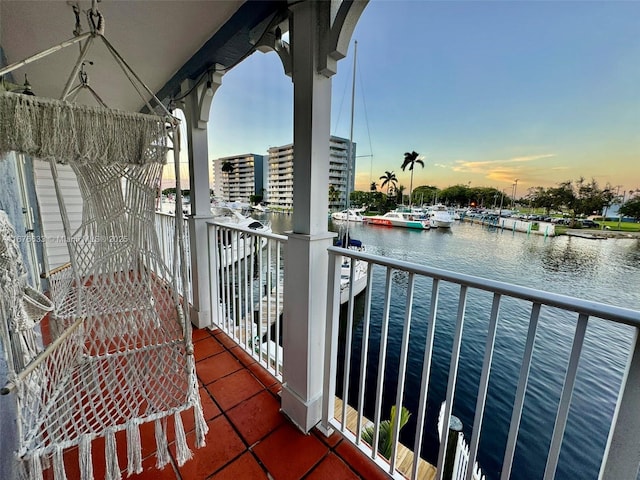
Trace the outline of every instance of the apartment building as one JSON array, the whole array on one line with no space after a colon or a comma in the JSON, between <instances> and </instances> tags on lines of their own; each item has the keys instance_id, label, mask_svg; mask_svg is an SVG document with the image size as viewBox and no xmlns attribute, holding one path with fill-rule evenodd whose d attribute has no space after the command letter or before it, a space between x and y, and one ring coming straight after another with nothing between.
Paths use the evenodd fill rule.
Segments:
<instances>
[{"instance_id":1,"label":"apartment building","mask_svg":"<svg viewBox=\"0 0 640 480\"><path fill-rule=\"evenodd\" d=\"M271 206L277 208L285 210L291 210L293 206L293 158L294 152L293 143L287 145L269 148L268 162L269 166L268 179L268 200ZM335 136L330 136L330 145L329 185L337 192L334 197L329 199L329 208L335 209L344 207L346 200L348 169L350 163L353 174L355 170L356 144L354 142L351 154L351 162L348 162L349 150L349 140ZM350 181L349 191L353 191L354 185L354 177L352 173Z\"/></svg>"},{"instance_id":2,"label":"apartment building","mask_svg":"<svg viewBox=\"0 0 640 480\"><path fill-rule=\"evenodd\" d=\"M266 191L268 167L268 156L250 153L220 158L212 160L214 173L213 188L215 197L227 201L249 203L252 195L262 195L266 197Z\"/></svg>"}]
</instances>

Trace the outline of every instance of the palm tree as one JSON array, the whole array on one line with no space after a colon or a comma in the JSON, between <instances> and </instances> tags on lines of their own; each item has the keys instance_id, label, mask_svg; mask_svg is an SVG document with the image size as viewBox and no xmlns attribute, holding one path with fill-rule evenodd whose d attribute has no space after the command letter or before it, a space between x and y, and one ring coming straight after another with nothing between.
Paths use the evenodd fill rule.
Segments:
<instances>
[{"instance_id":1,"label":"palm tree","mask_svg":"<svg viewBox=\"0 0 640 480\"><path fill-rule=\"evenodd\" d=\"M380 176L380 180L384 180L383 181L380 186L381 188L385 188L385 184L387 187L387 196L389 196L389 193L390 187L396 187L397 185L397 178L394 172L392 171L385 171L385 174L382 176Z\"/></svg>"},{"instance_id":2,"label":"palm tree","mask_svg":"<svg viewBox=\"0 0 640 480\"><path fill-rule=\"evenodd\" d=\"M401 204L403 204L404 200L404 190L407 188L402 185L399 185L395 190L395 191L397 198L397 202Z\"/></svg>"},{"instance_id":3,"label":"palm tree","mask_svg":"<svg viewBox=\"0 0 640 480\"><path fill-rule=\"evenodd\" d=\"M221 171L228 174L232 172L234 169L234 167L232 163L228 161L226 161L222 164Z\"/></svg>"},{"instance_id":4,"label":"palm tree","mask_svg":"<svg viewBox=\"0 0 640 480\"><path fill-rule=\"evenodd\" d=\"M340 196L340 190L336 189L334 185L330 185L329 188L329 192L328 194L330 203L334 203L338 201Z\"/></svg>"},{"instance_id":5,"label":"palm tree","mask_svg":"<svg viewBox=\"0 0 640 480\"><path fill-rule=\"evenodd\" d=\"M377 183L375 182L371 182L370 189L371 192L376 192L377 190Z\"/></svg>"},{"instance_id":6,"label":"palm tree","mask_svg":"<svg viewBox=\"0 0 640 480\"><path fill-rule=\"evenodd\" d=\"M395 431L397 421L401 430L407 423L411 415L411 413L403 406L400 411L400 417L398 420L396 404L391 408L391 419L380 422L380 427L378 445L378 450L385 458L390 459L394 441L393 435ZM362 439L371 446L373 447L374 427L373 425L365 428L362 433Z\"/></svg>"},{"instance_id":7,"label":"palm tree","mask_svg":"<svg viewBox=\"0 0 640 480\"><path fill-rule=\"evenodd\" d=\"M414 166L417 164L421 165L424 169L424 162L418 158L419 154L413 150L411 153L405 151L403 163L401 167L403 172L407 166L411 172L410 187L409 191L410 207L412 204L412 195L413 174Z\"/></svg>"}]
</instances>

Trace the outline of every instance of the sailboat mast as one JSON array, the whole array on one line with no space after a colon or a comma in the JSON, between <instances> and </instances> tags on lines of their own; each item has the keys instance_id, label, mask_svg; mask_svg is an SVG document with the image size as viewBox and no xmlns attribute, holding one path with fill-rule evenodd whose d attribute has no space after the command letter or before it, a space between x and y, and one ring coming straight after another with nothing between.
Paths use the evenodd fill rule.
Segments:
<instances>
[{"instance_id":1,"label":"sailboat mast","mask_svg":"<svg viewBox=\"0 0 640 480\"><path fill-rule=\"evenodd\" d=\"M347 214L347 240L348 238L349 222L350 190L352 170L353 142L354 119L355 103L355 86L356 70L357 48L357 40L354 43L354 53L353 68L352 81L351 104L350 132L348 149L347 170L346 200L345 202ZM344 246L348 248L348 245Z\"/></svg>"}]
</instances>

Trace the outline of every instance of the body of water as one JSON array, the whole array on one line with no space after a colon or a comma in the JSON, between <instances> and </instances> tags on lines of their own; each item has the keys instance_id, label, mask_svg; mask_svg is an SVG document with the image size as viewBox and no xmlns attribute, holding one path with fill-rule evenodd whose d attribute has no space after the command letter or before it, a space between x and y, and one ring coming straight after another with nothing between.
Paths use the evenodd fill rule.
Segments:
<instances>
[{"instance_id":1,"label":"body of water","mask_svg":"<svg viewBox=\"0 0 640 480\"><path fill-rule=\"evenodd\" d=\"M497 231L466 223L457 223L449 230L420 231L355 224L350 225L353 237L363 241L368 253L633 309L640 310L640 241L636 239L589 240L569 237L547 238L519 233ZM592 318L589 322L556 479L596 479L632 335L632 329ZM544 307L539 325L512 474L513 480L542 478L577 318L575 314ZM499 478L531 309L531 302L508 299L502 301L478 461L488 478ZM492 298L489 293L471 291L468 297L454 408L454 414L463 421L466 439L470 437ZM457 309L459 287L443 284L440 290L423 456L436 463L438 444L436 429L437 413L445 395ZM402 432L402 439L411 446L414 434L432 282L419 278L415 287L404 406L412 412L411 421ZM394 403L407 277L399 273L393 276L388 352L383 403L383 413L387 416ZM365 415L373 419L379 342L385 284L384 269L374 271L370 342L365 393L366 398ZM364 295L356 303L352 372L359 371ZM290 228L290 216L271 215L274 232L283 232ZM350 403L356 400L358 383L355 378L349 389Z\"/></svg>"}]
</instances>

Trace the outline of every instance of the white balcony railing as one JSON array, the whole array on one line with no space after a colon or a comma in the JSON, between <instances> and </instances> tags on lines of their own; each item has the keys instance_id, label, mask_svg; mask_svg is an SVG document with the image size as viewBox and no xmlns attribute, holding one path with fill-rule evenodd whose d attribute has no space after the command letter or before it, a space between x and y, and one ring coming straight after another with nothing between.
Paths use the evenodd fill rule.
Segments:
<instances>
[{"instance_id":1,"label":"white balcony railing","mask_svg":"<svg viewBox=\"0 0 640 480\"><path fill-rule=\"evenodd\" d=\"M546 455L545 479L554 477L559 461L588 325L596 322L630 326L632 331L630 346L624 354L626 362L622 368L604 354L598 375L620 376L621 386L611 395L618 396L606 438L589 440L606 445L600 468L600 479L636 478L640 459L640 415L640 339L640 314L635 311L532 289L338 248L329 247L329 290L325 355L323 430L337 429L395 478L418 478L425 465L419 455L412 455L407 469L406 451L422 452L428 403L444 402L444 419L451 420L459 373L469 366L469 360L461 360L463 330L471 325L468 312L480 313L487 325L484 352L478 353L479 372L471 432L465 465L477 465L481 434L488 424L507 423L508 434L499 478L509 479L517 448L527 448L519 434L528 386L541 383L530 375L534 349L549 321L548 310L560 311L563 315L552 315L552 320L575 326L567 343L566 364L551 362L555 377L561 378L549 445ZM272 234L259 234L251 230L211 222L208 227L211 310L217 327L223 330L264 367L282 381L282 352L278 344L282 330L281 315L285 300L283 289L284 261L288 237ZM419 390L409 392L417 401L415 433L410 441L400 445L399 427L396 423L390 460L385 459L362 440L362 431L366 426L365 397L373 398L375 405L368 411L374 430L373 445L378 445L384 398L394 398L393 405L403 405L407 395L405 388L407 376L418 376ZM513 371L514 397L504 408L511 411L510 418L484 418L490 377L502 374L493 370L495 346L501 342L519 342L523 350L521 357L508 359L517 364ZM351 294L344 310L346 325L340 326L340 282L343 255L368 262L368 288L365 295L358 352L354 347L355 300ZM441 328L450 328L448 376L439 398L433 391L430 381L437 344L436 325L443 315L439 302L447 308L453 324ZM156 218L161 247L168 266L173 261L172 242L174 216L158 214ZM517 320L523 324L521 338L513 337L514 331L506 330L509 338L500 338L502 314L514 302L519 302ZM408 371L410 344L422 343L421 364L417 370ZM438 449L436 478L441 479L447 448L447 432L445 428ZM391 379L387 369L390 337L399 353ZM384 373L375 376L373 389L364 380L371 370ZM418 311L426 330L416 336L418 322L413 313ZM399 299L397 287L391 302L392 287L400 278L403 285ZM474 469L468 468L461 478L474 479ZM335 409L336 393L341 397L338 413ZM369 352L374 350L375 362L368 363ZM398 304L405 305L400 313L391 310ZM400 450L405 458L401 471L399 463ZM595 404L587 407L600 411L603 406ZM355 412L356 426L348 425ZM339 346L339 331L343 332L344 338ZM580 402L598 401L595 396ZM400 322L389 321L400 314Z\"/></svg>"},{"instance_id":2,"label":"white balcony railing","mask_svg":"<svg viewBox=\"0 0 640 480\"><path fill-rule=\"evenodd\" d=\"M163 260L169 271L173 271L173 267L179 261L177 254L174 250L174 236L176 231L175 224L176 219L175 215L158 212L156 212L155 221L156 231ZM189 302L193 303L193 294L191 280L191 275L190 240L188 222L185 217L183 230L184 234L185 254L185 261L187 268L187 289ZM179 292L183 292L182 277L178 274L177 281L177 287Z\"/></svg>"},{"instance_id":3,"label":"white balcony railing","mask_svg":"<svg viewBox=\"0 0 640 480\"><path fill-rule=\"evenodd\" d=\"M212 222L208 224L209 267L211 278L211 311L218 313L214 317L214 323L280 381L282 380L282 352L280 341L282 329L281 316L284 303L283 286L284 264L284 253L287 237L274 234L260 234L251 229L232 227L227 224Z\"/></svg>"},{"instance_id":4,"label":"white balcony railing","mask_svg":"<svg viewBox=\"0 0 640 480\"><path fill-rule=\"evenodd\" d=\"M638 344L639 312L499 282L352 251L330 246L329 289L334 295L329 299L326 337L323 418L323 431L338 430L395 478L418 478L419 454L413 456L410 471L398 472L398 451L405 448L399 442L400 422L396 422L391 435L392 451L388 461L377 452L381 433L383 398L393 399L393 405L402 406L409 397L405 389L410 375L415 377L416 390L409 392L413 400L418 398L414 436L406 444L414 452L422 452L428 402L439 404L444 395L444 424L449 424L455 399L458 373L469 367L469 359L461 361L461 347L466 318L473 315L476 322L481 314L487 329L484 352L480 348L476 364L482 364L477 385L477 392L467 466L474 466L477 460L481 431L489 424L503 421L508 429L500 479L510 478L517 445L526 451L528 440L518 437L529 379L534 349L543 329L557 313L570 325L575 325L572 340L567 342L568 363L557 361L547 362L558 378L559 399L557 405L550 443L546 456L545 479L555 478L588 324L595 319L631 326L633 331L624 371L605 358L603 369L607 375L622 377L608 437L602 432L601 444L606 446L601 464L600 479L636 479L640 457L639 438L640 424L637 413L640 409L640 348ZM508 360L517 363L512 380L516 392L513 402L505 398L499 399L507 403L504 418L484 418L496 342L524 343L522 357ZM361 337L354 343L354 300L351 294L346 311L346 325L340 323L340 280L343 255L368 262L368 285L361 322L358 326ZM430 377L435 348L433 340L442 341L446 336L448 343L444 349L450 353L445 393L434 394ZM523 325L521 338L513 338L513 330L506 332L497 327L502 324L501 305L506 309L512 303L518 306L517 320ZM443 429L438 453L436 478L442 478L447 448L447 429ZM366 397L369 402L368 413L374 428L372 447L361 440L365 422ZM421 365L408 371L409 351L417 344L422 346ZM372 285L377 281L378 291L384 277L384 294L372 294ZM391 369L387 364L391 348L398 355ZM446 314L451 320L447 326L435 326ZM402 278L402 288L393 288L394 296L392 304L392 283L398 284L398 278ZM468 468L463 478L471 480L474 474L473 468ZM448 330L444 337L436 336L436 328ZM336 394L340 396L339 412L334 411ZM580 402L599 402L595 395ZM393 311L394 306L403 305L401 312ZM414 315L420 308L420 325ZM597 403L590 408L601 410L602 406ZM510 338L501 338L498 331ZM439 298L444 306L439 308Z\"/></svg>"}]
</instances>

